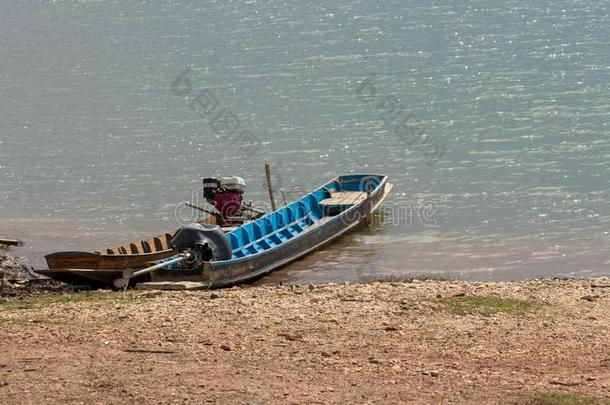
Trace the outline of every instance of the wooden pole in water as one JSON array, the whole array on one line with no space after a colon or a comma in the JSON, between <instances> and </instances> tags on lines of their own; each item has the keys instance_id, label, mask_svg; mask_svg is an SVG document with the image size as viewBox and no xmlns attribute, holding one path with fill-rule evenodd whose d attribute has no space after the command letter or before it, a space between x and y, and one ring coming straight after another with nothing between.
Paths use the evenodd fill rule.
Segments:
<instances>
[{"instance_id":1,"label":"wooden pole in water","mask_svg":"<svg viewBox=\"0 0 610 405\"><path fill-rule=\"evenodd\" d=\"M0 239L0 245L13 246L18 246L23 244L23 242L13 239Z\"/></svg>"},{"instance_id":2,"label":"wooden pole in water","mask_svg":"<svg viewBox=\"0 0 610 405\"><path fill-rule=\"evenodd\" d=\"M371 195L371 191L372 185L370 177L366 182L366 191L367 195L366 206L367 213L366 214L366 225L367 227L371 225L372 221L372 212Z\"/></svg>"},{"instance_id":3,"label":"wooden pole in water","mask_svg":"<svg viewBox=\"0 0 610 405\"><path fill-rule=\"evenodd\" d=\"M274 193L272 187L271 172L271 168L269 163L265 162L265 170L267 183L270 199L272 211L276 211L276 205L274 197Z\"/></svg>"}]
</instances>

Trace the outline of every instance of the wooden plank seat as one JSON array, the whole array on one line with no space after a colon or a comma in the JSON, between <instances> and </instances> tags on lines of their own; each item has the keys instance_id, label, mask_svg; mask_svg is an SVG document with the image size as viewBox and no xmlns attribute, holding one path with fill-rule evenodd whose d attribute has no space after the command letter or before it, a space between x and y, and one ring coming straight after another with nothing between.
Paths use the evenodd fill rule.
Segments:
<instances>
[{"instance_id":1,"label":"wooden plank seat","mask_svg":"<svg viewBox=\"0 0 610 405\"><path fill-rule=\"evenodd\" d=\"M348 208L356 204L358 204L366 200L367 196L367 192L353 191L342 191L338 192L330 192L330 198L323 199L320 203L324 211L325 215L335 215Z\"/></svg>"}]
</instances>

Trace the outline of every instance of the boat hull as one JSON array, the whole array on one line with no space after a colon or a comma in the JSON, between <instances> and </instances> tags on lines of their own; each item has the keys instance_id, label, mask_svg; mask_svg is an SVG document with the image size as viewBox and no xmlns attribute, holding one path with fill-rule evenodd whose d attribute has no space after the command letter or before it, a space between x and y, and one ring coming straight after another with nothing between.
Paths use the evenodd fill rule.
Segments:
<instances>
[{"instance_id":1,"label":"boat hull","mask_svg":"<svg viewBox=\"0 0 610 405\"><path fill-rule=\"evenodd\" d=\"M35 272L62 282L77 286L86 286L92 288L106 288L113 285L114 280L123 277L123 271L118 269L72 269L58 269L38 270ZM149 281L145 278L141 278L140 280L134 280L134 282L140 282Z\"/></svg>"},{"instance_id":2,"label":"boat hull","mask_svg":"<svg viewBox=\"0 0 610 405\"><path fill-rule=\"evenodd\" d=\"M144 254L118 255L106 255L89 252L61 252L50 254L44 257L50 270L63 269L89 269L96 270L111 269L142 268L147 266L151 263L175 255L174 250L162 250L164 251Z\"/></svg>"}]
</instances>

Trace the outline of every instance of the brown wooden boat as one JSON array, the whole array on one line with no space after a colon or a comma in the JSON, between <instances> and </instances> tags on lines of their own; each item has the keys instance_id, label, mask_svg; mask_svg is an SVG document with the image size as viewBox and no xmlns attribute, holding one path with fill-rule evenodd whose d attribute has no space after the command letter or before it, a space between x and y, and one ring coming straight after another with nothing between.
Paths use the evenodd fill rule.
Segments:
<instances>
[{"instance_id":1,"label":"brown wooden boat","mask_svg":"<svg viewBox=\"0 0 610 405\"><path fill-rule=\"evenodd\" d=\"M146 267L149 263L169 257L175 254L169 245L169 241L172 239L173 233L166 233L150 239L129 243L115 247L93 252L79 251L65 251L52 253L45 256L49 270L70 268L89 269L118 269Z\"/></svg>"},{"instance_id":2,"label":"brown wooden boat","mask_svg":"<svg viewBox=\"0 0 610 405\"><path fill-rule=\"evenodd\" d=\"M64 251L52 253L45 256L48 270L36 270L37 273L70 283L80 280L85 284L89 284L96 279L100 285L107 285L109 280L120 277L123 269L140 269L149 266L153 263L171 257L177 253L170 247L170 242L176 232L168 232L146 240L135 241L121 245L92 252L84 251ZM204 224L216 224L216 218L211 216L197 222ZM222 226L223 231L228 232L234 229L237 224L227 224Z\"/></svg>"}]
</instances>

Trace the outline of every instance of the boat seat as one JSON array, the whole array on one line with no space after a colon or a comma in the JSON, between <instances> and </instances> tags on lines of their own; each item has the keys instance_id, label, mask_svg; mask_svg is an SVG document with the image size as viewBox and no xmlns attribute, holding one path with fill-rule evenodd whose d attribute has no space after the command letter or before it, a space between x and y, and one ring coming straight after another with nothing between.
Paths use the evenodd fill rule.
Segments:
<instances>
[{"instance_id":1,"label":"boat seat","mask_svg":"<svg viewBox=\"0 0 610 405\"><path fill-rule=\"evenodd\" d=\"M320 203L322 205L353 205L361 202L366 200L367 194L366 192L354 191L342 191L338 192L331 192L330 198L323 199Z\"/></svg>"},{"instance_id":2,"label":"boat seat","mask_svg":"<svg viewBox=\"0 0 610 405\"><path fill-rule=\"evenodd\" d=\"M335 215L352 206L360 203L366 200L367 196L367 192L353 191L344 191L336 192L331 192L330 198L327 198L320 201L320 204L325 214L330 216Z\"/></svg>"}]
</instances>

